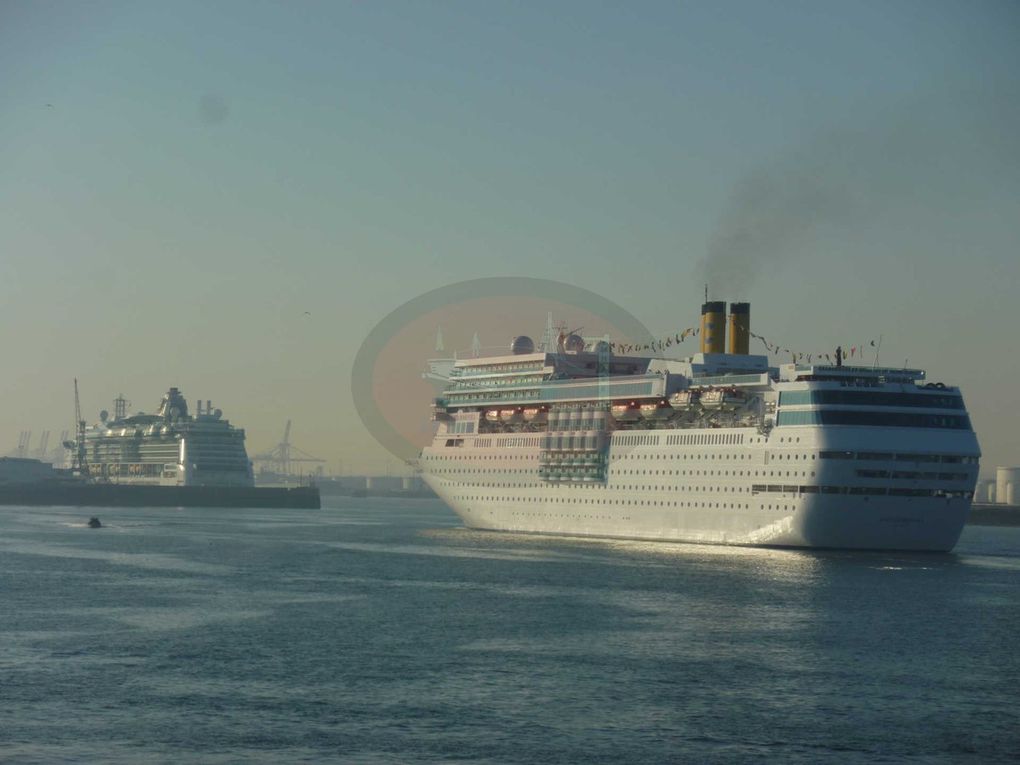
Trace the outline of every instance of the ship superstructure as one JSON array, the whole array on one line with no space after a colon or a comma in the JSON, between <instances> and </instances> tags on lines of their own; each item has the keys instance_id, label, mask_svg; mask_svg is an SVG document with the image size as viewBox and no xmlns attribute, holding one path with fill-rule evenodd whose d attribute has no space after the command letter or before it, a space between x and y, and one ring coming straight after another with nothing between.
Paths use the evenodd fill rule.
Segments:
<instances>
[{"instance_id":1,"label":"ship superstructure","mask_svg":"<svg viewBox=\"0 0 1020 765\"><path fill-rule=\"evenodd\" d=\"M516 338L508 355L458 360L432 411L438 427L434 442L423 450L418 465L424 479L470 527L525 532L751 545L946 551L954 547L969 512L978 471L979 447L958 388L927 380L924 370L793 363L771 367L767 357L749 354L750 307L737 303L706 302L702 309L699 352L684 360L615 355L609 342L587 344L578 336L563 337L555 350L536 351L529 337Z\"/></svg>"},{"instance_id":2,"label":"ship superstructure","mask_svg":"<svg viewBox=\"0 0 1020 765\"><path fill-rule=\"evenodd\" d=\"M136 413L128 416L123 396L116 399L113 418L105 411L101 413L101 422L84 430L84 462L89 478L98 482L176 486L253 486L253 471L245 447L245 431L235 427L207 402L204 411L200 400L194 415L189 412L188 404L179 389L172 387L163 397L156 414Z\"/></svg>"}]
</instances>

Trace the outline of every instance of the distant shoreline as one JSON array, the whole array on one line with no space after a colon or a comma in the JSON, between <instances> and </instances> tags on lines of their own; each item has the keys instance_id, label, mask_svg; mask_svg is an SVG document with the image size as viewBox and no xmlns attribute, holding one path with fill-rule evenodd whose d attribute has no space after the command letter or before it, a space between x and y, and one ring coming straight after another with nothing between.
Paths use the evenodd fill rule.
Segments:
<instances>
[{"instance_id":1,"label":"distant shoreline","mask_svg":"<svg viewBox=\"0 0 1020 765\"><path fill-rule=\"evenodd\" d=\"M1011 527L1020 526L1020 506L1010 505L979 504L974 503L967 521L967 525Z\"/></svg>"}]
</instances>

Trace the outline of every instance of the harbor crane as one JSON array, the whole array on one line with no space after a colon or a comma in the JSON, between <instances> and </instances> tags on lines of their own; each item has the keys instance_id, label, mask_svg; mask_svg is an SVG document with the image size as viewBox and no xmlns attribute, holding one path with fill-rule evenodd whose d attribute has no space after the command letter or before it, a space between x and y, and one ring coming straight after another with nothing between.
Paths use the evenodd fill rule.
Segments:
<instances>
[{"instance_id":1,"label":"harbor crane","mask_svg":"<svg viewBox=\"0 0 1020 765\"><path fill-rule=\"evenodd\" d=\"M293 463L316 463L321 464L326 462L290 444L291 420L287 420L282 440L272 450L256 455L252 458L253 462L260 463L264 469L286 476L290 477Z\"/></svg>"},{"instance_id":2,"label":"harbor crane","mask_svg":"<svg viewBox=\"0 0 1020 765\"><path fill-rule=\"evenodd\" d=\"M49 453L48 450L48 445L50 434L50 430L44 430L42 433L39 444L34 453L34 458L44 461L47 459Z\"/></svg>"},{"instance_id":3,"label":"harbor crane","mask_svg":"<svg viewBox=\"0 0 1020 765\"><path fill-rule=\"evenodd\" d=\"M85 440L86 421L81 416L81 412L77 377L74 381L75 425L76 439L72 441L64 441L64 447L73 451L72 466L72 471L83 477L89 477L89 468L87 460L87 450Z\"/></svg>"},{"instance_id":4,"label":"harbor crane","mask_svg":"<svg viewBox=\"0 0 1020 765\"><path fill-rule=\"evenodd\" d=\"M32 435L32 431L21 431L19 437L18 446L12 455L18 458L24 458L28 457L30 443Z\"/></svg>"}]
</instances>

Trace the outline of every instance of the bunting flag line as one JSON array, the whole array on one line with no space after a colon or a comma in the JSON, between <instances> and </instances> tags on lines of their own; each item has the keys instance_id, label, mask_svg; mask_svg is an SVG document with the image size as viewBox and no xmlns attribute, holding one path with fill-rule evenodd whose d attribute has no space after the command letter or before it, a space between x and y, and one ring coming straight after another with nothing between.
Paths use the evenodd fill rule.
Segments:
<instances>
[{"instance_id":1,"label":"bunting flag line","mask_svg":"<svg viewBox=\"0 0 1020 765\"><path fill-rule=\"evenodd\" d=\"M772 342L764 336L748 331L749 336L761 342L770 354L778 356L788 353L795 364L804 361L810 364L816 359L820 361L824 359L828 364L840 363L844 360L852 359L864 362L865 348L878 348L877 341L871 340L853 345L838 345L835 354L822 352L801 352ZM609 343L610 349L615 353L648 352L662 352L676 345L681 345L689 339L699 335L701 328L691 327L645 344Z\"/></svg>"},{"instance_id":2,"label":"bunting flag line","mask_svg":"<svg viewBox=\"0 0 1020 765\"><path fill-rule=\"evenodd\" d=\"M871 340L867 342L849 346L849 350L844 350L848 346L842 345L837 347L835 357L831 354L818 352L807 353L785 348L771 342L763 336L750 332L750 336L760 341L770 353L777 355L789 353L793 362L797 363L804 360L811 364L814 358L824 359L829 363L840 363L846 359L853 359L864 362L865 346L878 349L877 340Z\"/></svg>"},{"instance_id":3,"label":"bunting flag line","mask_svg":"<svg viewBox=\"0 0 1020 765\"><path fill-rule=\"evenodd\" d=\"M670 336L644 344L609 343L610 349L614 352L625 353L636 351L653 351L660 352L675 345L681 344L691 337L697 336L700 330L696 327L692 328L687 328Z\"/></svg>"}]
</instances>

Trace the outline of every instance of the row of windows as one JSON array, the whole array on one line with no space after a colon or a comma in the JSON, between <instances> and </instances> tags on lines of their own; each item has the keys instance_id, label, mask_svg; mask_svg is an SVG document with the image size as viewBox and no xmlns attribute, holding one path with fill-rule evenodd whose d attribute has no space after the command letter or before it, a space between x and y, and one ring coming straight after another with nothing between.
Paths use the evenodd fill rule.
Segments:
<instances>
[{"instance_id":1,"label":"row of windows","mask_svg":"<svg viewBox=\"0 0 1020 765\"><path fill-rule=\"evenodd\" d=\"M635 382L611 383L604 382L573 385L566 385L562 387L546 386L539 388L523 388L503 391L491 390L468 391L459 388L446 392L447 400L437 397L437 403L456 406L469 402L515 400L562 401L641 397L653 395L653 381Z\"/></svg>"},{"instance_id":2,"label":"row of windows","mask_svg":"<svg viewBox=\"0 0 1020 765\"><path fill-rule=\"evenodd\" d=\"M658 445L659 441L659 436L655 435L641 434L629 434L627 435L617 435L613 437L614 445L623 446L648 445Z\"/></svg>"},{"instance_id":3,"label":"row of windows","mask_svg":"<svg viewBox=\"0 0 1020 765\"><path fill-rule=\"evenodd\" d=\"M456 388L451 391L451 393L458 393L467 388L482 389L486 389L496 386L505 386L543 383L544 376L540 374L535 375L516 375L499 378L491 378L475 380L467 379L460 377L453 378Z\"/></svg>"},{"instance_id":4,"label":"row of windows","mask_svg":"<svg viewBox=\"0 0 1020 765\"><path fill-rule=\"evenodd\" d=\"M972 498L972 491L926 488L876 487L856 486L755 484L749 488L752 495L763 493L778 493L790 495L801 495L810 494L876 496ZM693 486L678 487L627 485L613 485L612 489L616 491L663 491L671 489L683 494L692 492L711 493L743 493L749 490L745 487ZM673 500L639 500L590 499L594 504L655 504L698 507L724 506L719 504L677 503ZM588 502L585 498L560 498L546 497L513 497L514 502ZM502 483L494 485L488 485L484 488L514 488L536 487L545 484L529 483L521 484ZM599 483L583 483L578 485L589 488L606 489L606 485ZM553 488L572 485L572 483L552 484ZM498 497L475 497L479 499L501 499ZM725 507L741 507L741 504L730 505ZM460 483L464 487L470 484Z\"/></svg>"},{"instance_id":5,"label":"row of windows","mask_svg":"<svg viewBox=\"0 0 1020 765\"><path fill-rule=\"evenodd\" d=\"M856 471L857 476L864 478L885 478L902 479L925 480L965 480L969 477L967 473L943 473L912 471L893 471L860 469Z\"/></svg>"},{"instance_id":6,"label":"row of windows","mask_svg":"<svg viewBox=\"0 0 1020 765\"><path fill-rule=\"evenodd\" d=\"M907 453L836 451L827 450L819 453L821 459L861 460L876 461L898 461L920 463L968 464L978 464L980 458L972 456Z\"/></svg>"},{"instance_id":7,"label":"row of windows","mask_svg":"<svg viewBox=\"0 0 1020 765\"><path fill-rule=\"evenodd\" d=\"M538 389L524 389L506 392L486 391L469 393L459 390L452 390L447 392L448 399L444 400L441 396L435 400L438 405L459 406L469 402L497 403L506 400L536 400Z\"/></svg>"},{"instance_id":8,"label":"row of windows","mask_svg":"<svg viewBox=\"0 0 1020 765\"><path fill-rule=\"evenodd\" d=\"M648 506L729 509L750 509L750 503L630 499L610 499L567 497L515 497L510 500L516 505L522 503L583 505L606 505L618 507ZM511 515L532 516L547 518L610 519L608 516L596 516L547 513L531 513L515 510ZM456 495L453 499L472 501L505 501L511 498L481 495ZM782 505L776 504L774 510L795 510L795 505ZM617 521L630 521L630 516L619 516L611 518ZM759 510L773 510L773 505L760 504Z\"/></svg>"},{"instance_id":9,"label":"row of windows","mask_svg":"<svg viewBox=\"0 0 1020 765\"><path fill-rule=\"evenodd\" d=\"M934 497L961 497L970 498L973 493L969 491L947 491L940 489L927 489L888 487L834 486L792 485L764 485L758 484L752 486L752 493L818 494L837 494L875 496Z\"/></svg>"},{"instance_id":10,"label":"row of windows","mask_svg":"<svg viewBox=\"0 0 1020 765\"><path fill-rule=\"evenodd\" d=\"M736 433L726 433L722 434L696 434L670 435L666 437L666 445L739 445L744 443L744 435Z\"/></svg>"},{"instance_id":11,"label":"row of windows","mask_svg":"<svg viewBox=\"0 0 1020 765\"><path fill-rule=\"evenodd\" d=\"M542 438L541 436L535 436L533 437L520 437L502 438L496 439L496 448L509 448L532 447L539 446Z\"/></svg>"},{"instance_id":12,"label":"row of windows","mask_svg":"<svg viewBox=\"0 0 1020 765\"><path fill-rule=\"evenodd\" d=\"M540 396L541 400L549 400L594 399L653 395L653 381L627 381L618 383L601 382L572 385L568 383L560 387L545 387L541 389Z\"/></svg>"},{"instance_id":13,"label":"row of windows","mask_svg":"<svg viewBox=\"0 0 1020 765\"><path fill-rule=\"evenodd\" d=\"M742 445L746 443L762 443L764 438L752 438L745 440L745 435L741 433L698 433L666 435L663 442L663 433L637 432L630 431L626 433L616 433L612 435L612 441L615 446L634 446L645 445L649 446L670 445L700 446L711 445ZM476 438L473 445L477 448L485 448L493 446L491 438ZM780 436L779 442L800 442L800 437L786 439ZM496 442L497 447L505 444L500 440ZM601 429L594 432L602 433ZM572 431L583 430L579 428ZM449 431L455 433L460 431Z\"/></svg>"},{"instance_id":14,"label":"row of windows","mask_svg":"<svg viewBox=\"0 0 1020 765\"><path fill-rule=\"evenodd\" d=\"M751 471L735 470L731 471L727 470L679 470L675 471L671 470L622 470L618 468L610 470L610 475L616 476L623 475L674 475L681 476L692 475L726 477L746 477L784 476L815 476L815 471L774 471L759 470Z\"/></svg>"},{"instance_id":15,"label":"row of windows","mask_svg":"<svg viewBox=\"0 0 1020 765\"><path fill-rule=\"evenodd\" d=\"M780 406L819 405L847 405L901 407L918 407L962 410L964 406L962 396L943 393L909 393L878 391L836 390L815 390L783 391L780 395Z\"/></svg>"},{"instance_id":16,"label":"row of windows","mask_svg":"<svg viewBox=\"0 0 1020 765\"><path fill-rule=\"evenodd\" d=\"M542 369L544 364L544 358L543 360L524 362L515 362L494 364L474 365L455 368L452 374L455 376L468 376L485 373L500 373L516 371L524 371Z\"/></svg>"},{"instance_id":17,"label":"row of windows","mask_svg":"<svg viewBox=\"0 0 1020 765\"><path fill-rule=\"evenodd\" d=\"M965 415L953 415L921 414L877 411L810 410L808 411L780 411L776 426L816 425L843 425L954 429L971 430L970 418Z\"/></svg>"},{"instance_id":18,"label":"row of windows","mask_svg":"<svg viewBox=\"0 0 1020 765\"><path fill-rule=\"evenodd\" d=\"M907 463L932 464L975 465L979 463L979 457L958 455L878 452L859 452L839 450L824 450L817 454L771 454L772 460L814 460L817 456L824 460L893 461ZM611 453L609 457L611 463L623 460L635 460L643 463L651 461L713 461L751 460L753 455L744 453L718 454L659 454ZM424 454L423 461L443 461L448 460L486 462L490 461L539 460L540 454L513 454L475 455L466 457ZM865 477L886 477L884 473L873 475L858 470L858 475ZM955 475L954 481L965 476L960 473L939 473L940 480L945 475ZM918 473L919 477L926 478L934 474ZM903 477L913 477L904 472Z\"/></svg>"}]
</instances>

